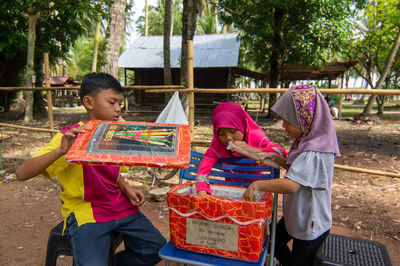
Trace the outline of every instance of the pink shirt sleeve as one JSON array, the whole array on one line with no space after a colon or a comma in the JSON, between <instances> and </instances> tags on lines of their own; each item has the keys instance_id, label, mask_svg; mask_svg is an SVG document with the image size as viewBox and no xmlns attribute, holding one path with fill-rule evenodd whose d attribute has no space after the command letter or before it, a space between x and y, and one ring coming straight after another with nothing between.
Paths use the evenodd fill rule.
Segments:
<instances>
[{"instance_id":1,"label":"pink shirt sleeve","mask_svg":"<svg viewBox=\"0 0 400 266\"><path fill-rule=\"evenodd\" d=\"M218 158L214 152L210 149L208 149L204 156L203 160L201 162L198 170L197 175L204 175L208 176L209 175L214 164L217 162ZM211 194L210 185L205 182L197 182L196 184L196 188L197 192L206 190L205 191L209 194Z\"/></svg>"},{"instance_id":2,"label":"pink shirt sleeve","mask_svg":"<svg viewBox=\"0 0 400 266\"><path fill-rule=\"evenodd\" d=\"M200 191L205 191L208 193L206 194L211 194L211 192L210 185L205 182L197 182L196 185L196 189L197 193Z\"/></svg>"},{"instance_id":3,"label":"pink shirt sleeve","mask_svg":"<svg viewBox=\"0 0 400 266\"><path fill-rule=\"evenodd\" d=\"M218 161L219 157L214 149L208 148L205 154L203 159L200 164L197 174L197 176L202 175L208 176L209 175L214 164ZM265 152L271 152L279 154L286 158L287 154L286 150L280 146L276 143L272 142L266 137L260 144L258 148ZM201 191L205 191L209 194L211 194L210 185L205 182L196 182L196 188L197 192ZM238 154L234 155L236 157L240 157L243 155Z\"/></svg>"}]
</instances>

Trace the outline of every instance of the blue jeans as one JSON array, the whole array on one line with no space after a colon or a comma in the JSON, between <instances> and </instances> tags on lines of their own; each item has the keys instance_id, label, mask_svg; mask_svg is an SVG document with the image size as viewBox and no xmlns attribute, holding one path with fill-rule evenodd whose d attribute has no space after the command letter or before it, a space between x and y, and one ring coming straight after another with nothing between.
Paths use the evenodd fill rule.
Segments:
<instances>
[{"instance_id":1,"label":"blue jeans","mask_svg":"<svg viewBox=\"0 0 400 266\"><path fill-rule=\"evenodd\" d=\"M110 242L110 231L120 232L124 237L125 250L116 254L116 261L117 265L152 265L157 264L160 260L158 253L161 248L165 245L166 240L147 218L140 212L122 219L103 223L88 223L79 227L73 212L67 220L67 226L65 231L68 239L72 246L72 253L74 260L74 265L91 265L96 266L103 265L107 265L108 261L108 253Z\"/></svg>"}]
</instances>

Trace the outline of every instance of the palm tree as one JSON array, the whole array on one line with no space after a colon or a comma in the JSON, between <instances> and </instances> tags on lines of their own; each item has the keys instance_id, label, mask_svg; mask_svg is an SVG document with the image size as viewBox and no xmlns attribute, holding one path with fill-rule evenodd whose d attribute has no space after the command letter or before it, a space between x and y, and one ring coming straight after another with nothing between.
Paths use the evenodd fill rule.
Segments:
<instances>
[{"instance_id":1,"label":"palm tree","mask_svg":"<svg viewBox=\"0 0 400 266\"><path fill-rule=\"evenodd\" d=\"M136 22L136 26L141 35L144 36L150 35L162 35L164 31L164 21L166 0L159 0L155 6L149 5L148 8L148 24L147 22L148 27L148 31L147 35L146 34L146 17L141 15ZM171 35L181 35L182 15L181 0L172 0L171 3Z\"/></svg>"},{"instance_id":2,"label":"palm tree","mask_svg":"<svg viewBox=\"0 0 400 266\"><path fill-rule=\"evenodd\" d=\"M125 16L126 0L114 0L111 7L109 23L109 35L106 42L106 53L107 57L106 64L106 72L117 78L118 78L118 61L120 50L121 38L123 34L124 30L125 20L124 22Z\"/></svg>"},{"instance_id":3,"label":"palm tree","mask_svg":"<svg viewBox=\"0 0 400 266\"><path fill-rule=\"evenodd\" d=\"M196 29L196 34L202 35L207 34L214 34L219 32L217 30L218 26L216 16L214 12L211 11L211 8L206 8L199 17L197 22Z\"/></svg>"},{"instance_id":4,"label":"palm tree","mask_svg":"<svg viewBox=\"0 0 400 266\"><path fill-rule=\"evenodd\" d=\"M26 72L27 70L26 79L26 87L32 87L32 78L34 66L34 55L36 36L36 25L40 15L40 10L30 5L27 9L28 18L29 26L28 45L27 58L27 63ZM33 120L33 91L26 91L25 96L26 105L25 110L24 121L29 122Z\"/></svg>"},{"instance_id":5,"label":"palm tree","mask_svg":"<svg viewBox=\"0 0 400 266\"><path fill-rule=\"evenodd\" d=\"M164 84L167 85L171 85L172 83L171 69L170 58L170 36L172 32L171 31L172 26L171 19L172 0L165 0L165 5L164 26L164 45L163 49L164 61Z\"/></svg>"}]
</instances>

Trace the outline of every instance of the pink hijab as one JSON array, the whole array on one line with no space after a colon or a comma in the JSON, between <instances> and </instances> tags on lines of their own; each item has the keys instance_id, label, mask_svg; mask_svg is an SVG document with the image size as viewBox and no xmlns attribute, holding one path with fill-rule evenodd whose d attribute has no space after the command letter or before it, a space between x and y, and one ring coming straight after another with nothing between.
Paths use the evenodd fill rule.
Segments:
<instances>
[{"instance_id":1,"label":"pink hijab","mask_svg":"<svg viewBox=\"0 0 400 266\"><path fill-rule=\"evenodd\" d=\"M233 128L241 131L244 135L244 141L251 146L258 148L262 146L268 146L271 142L266 136L264 132L255 122L248 114L239 104L232 102L226 102L217 106L214 110L212 114L213 133L214 133L209 149L214 151L219 158L228 158L232 156L228 151L224 145L219 141L218 136L218 130L221 128ZM243 157L242 155L235 153L232 154L236 157Z\"/></svg>"},{"instance_id":2,"label":"pink hijab","mask_svg":"<svg viewBox=\"0 0 400 266\"><path fill-rule=\"evenodd\" d=\"M326 153L333 153L337 156L340 156L335 127L327 104L322 95L317 89L310 85L299 85L285 92L271 109L284 119L301 128L302 134L299 138L295 139L289 152L286 164L290 165L298 155L305 151L314 151Z\"/></svg>"},{"instance_id":3,"label":"pink hijab","mask_svg":"<svg viewBox=\"0 0 400 266\"><path fill-rule=\"evenodd\" d=\"M197 172L197 176L209 175L212 168L219 158L245 157L244 155L234 152L232 153L226 149L223 143L218 140L218 130L221 128L233 128L241 131L244 135L244 141L250 146L261 149L264 152L270 152L279 153L286 157L287 155L285 150L277 144L269 140L266 136L264 132L242 108L239 104L232 102L226 102L217 106L214 110L212 114L213 133L214 133L210 146L207 150ZM210 186L204 181L196 182L197 191L204 190L211 194ZM252 182L247 180L242 182Z\"/></svg>"}]
</instances>

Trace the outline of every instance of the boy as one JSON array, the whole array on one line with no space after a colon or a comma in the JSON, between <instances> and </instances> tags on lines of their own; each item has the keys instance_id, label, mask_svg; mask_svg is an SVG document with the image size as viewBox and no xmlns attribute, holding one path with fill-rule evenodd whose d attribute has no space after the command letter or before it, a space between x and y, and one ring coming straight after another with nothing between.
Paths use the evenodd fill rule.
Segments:
<instances>
[{"instance_id":1,"label":"boy","mask_svg":"<svg viewBox=\"0 0 400 266\"><path fill-rule=\"evenodd\" d=\"M87 119L83 121L65 128L54 136L52 140L36 154L18 167L16 173L18 180L27 180L37 175L42 174L48 178L56 176L62 188L60 198L63 202L62 211L65 233L72 246L72 253L75 265L106 265L111 231L121 232L124 238L125 250L116 254L116 261L118 265L154 265L160 261L158 251L167 242L160 233L140 211L138 207L144 202L144 196L141 191L130 187L123 178L119 178L120 170L127 170L116 166L102 166L76 165L67 163L64 156L75 140L77 135L89 129L83 124L90 120L119 120L120 116L122 99L122 88L119 82L112 76L104 73L93 73L85 76L82 81L80 95L83 104L87 111Z\"/></svg>"},{"instance_id":2,"label":"boy","mask_svg":"<svg viewBox=\"0 0 400 266\"><path fill-rule=\"evenodd\" d=\"M333 119L337 119L338 117L338 109L339 108L335 107L335 102L332 98L330 94L327 94L325 97L325 99L328 104L330 109L330 113L331 113Z\"/></svg>"}]
</instances>

